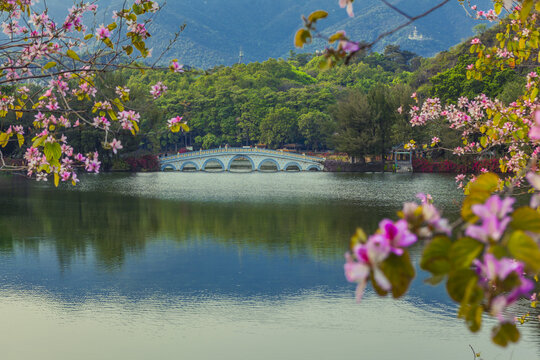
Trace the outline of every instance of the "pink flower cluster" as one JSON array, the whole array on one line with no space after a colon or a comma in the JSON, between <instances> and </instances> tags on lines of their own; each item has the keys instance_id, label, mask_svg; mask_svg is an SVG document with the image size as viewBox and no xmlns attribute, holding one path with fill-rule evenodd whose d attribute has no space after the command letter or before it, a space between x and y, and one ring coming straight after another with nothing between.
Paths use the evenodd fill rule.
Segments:
<instances>
[{"instance_id":1,"label":"pink flower cluster","mask_svg":"<svg viewBox=\"0 0 540 360\"><path fill-rule=\"evenodd\" d=\"M509 321L504 316L505 309L514 303L523 296L527 297L531 297L531 292L534 288L534 283L530 280L524 277L524 264L514 259L506 258L497 259L493 254L485 253L482 261L475 259L473 264L479 277L479 283L488 296L486 296L491 315L497 318L501 322ZM502 284L509 276L514 276L517 280L517 284L509 291L504 291Z\"/></svg>"},{"instance_id":2,"label":"pink flower cluster","mask_svg":"<svg viewBox=\"0 0 540 360\"><path fill-rule=\"evenodd\" d=\"M133 130L134 128L134 123L138 123L140 118L140 114L132 110L128 110L130 111L123 111L118 114L118 118L120 122L123 129L126 130Z\"/></svg>"},{"instance_id":3,"label":"pink flower cluster","mask_svg":"<svg viewBox=\"0 0 540 360\"><path fill-rule=\"evenodd\" d=\"M511 220L508 214L513 211L512 206L515 202L515 198L506 198L503 200L497 195L493 195L487 200L485 204L472 205L472 212L479 217L481 224L479 225L471 225L467 227L465 234L470 237L487 244L491 242L498 242L501 238Z\"/></svg>"},{"instance_id":4,"label":"pink flower cluster","mask_svg":"<svg viewBox=\"0 0 540 360\"><path fill-rule=\"evenodd\" d=\"M168 119L168 127L169 129L177 124L182 123L183 121L183 117L178 116L173 118L172 117L169 121Z\"/></svg>"},{"instance_id":5,"label":"pink flower cluster","mask_svg":"<svg viewBox=\"0 0 540 360\"><path fill-rule=\"evenodd\" d=\"M366 243L356 245L353 250L353 254L346 253L346 262L344 266L345 275L348 281L357 283L356 295L357 301L361 301L370 274L373 273L374 278L378 286L388 292L391 288L391 284L380 268L381 263L385 260L392 254L400 256L404 253L404 248L408 247L417 241L417 236L409 231L407 220L400 220L394 223L390 220L386 219L379 223L379 229L377 233L369 237Z\"/></svg>"},{"instance_id":6,"label":"pink flower cluster","mask_svg":"<svg viewBox=\"0 0 540 360\"><path fill-rule=\"evenodd\" d=\"M178 61L179 60L173 60L171 63L171 70L175 73L182 73L186 70L183 69L183 65L179 64Z\"/></svg>"},{"instance_id":7,"label":"pink flower cluster","mask_svg":"<svg viewBox=\"0 0 540 360\"><path fill-rule=\"evenodd\" d=\"M156 99L163 95L167 92L167 86L165 85L160 81L151 87L150 95L151 94L152 95L154 99Z\"/></svg>"}]
</instances>

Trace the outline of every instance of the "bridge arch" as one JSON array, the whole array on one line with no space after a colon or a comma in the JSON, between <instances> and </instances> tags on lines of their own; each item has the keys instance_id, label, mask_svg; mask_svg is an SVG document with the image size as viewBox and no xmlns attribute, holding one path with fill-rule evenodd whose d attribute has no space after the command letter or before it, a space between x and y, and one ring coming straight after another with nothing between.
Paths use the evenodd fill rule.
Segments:
<instances>
[{"instance_id":1,"label":"bridge arch","mask_svg":"<svg viewBox=\"0 0 540 360\"><path fill-rule=\"evenodd\" d=\"M248 155L238 154L231 158L229 162L226 170L229 171L230 171L232 163L234 162L234 160L241 158L245 158L250 161L252 169L250 170L252 171L256 171L257 169L255 165L253 160Z\"/></svg>"},{"instance_id":2,"label":"bridge arch","mask_svg":"<svg viewBox=\"0 0 540 360\"><path fill-rule=\"evenodd\" d=\"M185 166L189 165L193 165L194 166L196 171L199 171L199 167L198 166L195 162L191 161L189 161L182 163L182 164L180 168L180 171L184 171Z\"/></svg>"},{"instance_id":3,"label":"bridge arch","mask_svg":"<svg viewBox=\"0 0 540 360\"><path fill-rule=\"evenodd\" d=\"M220 160L216 158L208 158L203 164L201 168L202 171L206 171L206 167L209 162L214 161L219 163L221 167L221 171L225 171L226 169L226 168L223 162Z\"/></svg>"},{"instance_id":4,"label":"bridge arch","mask_svg":"<svg viewBox=\"0 0 540 360\"><path fill-rule=\"evenodd\" d=\"M161 171L172 170L172 171L176 171L176 167L172 164L166 164L161 167Z\"/></svg>"},{"instance_id":5,"label":"bridge arch","mask_svg":"<svg viewBox=\"0 0 540 360\"><path fill-rule=\"evenodd\" d=\"M295 166L299 169L295 171L302 171L302 169L301 165L297 162L288 162L282 169L283 171L287 171L288 168L294 166Z\"/></svg>"},{"instance_id":6,"label":"bridge arch","mask_svg":"<svg viewBox=\"0 0 540 360\"><path fill-rule=\"evenodd\" d=\"M307 171L321 171L321 170L320 166L316 165L310 165L307 167Z\"/></svg>"},{"instance_id":7,"label":"bridge arch","mask_svg":"<svg viewBox=\"0 0 540 360\"><path fill-rule=\"evenodd\" d=\"M267 162L273 163L276 167L277 171L280 171L280 167L278 162L275 160L271 158L267 158L265 159L264 159L260 162L258 167L257 170L260 171L264 163L269 163Z\"/></svg>"}]
</instances>

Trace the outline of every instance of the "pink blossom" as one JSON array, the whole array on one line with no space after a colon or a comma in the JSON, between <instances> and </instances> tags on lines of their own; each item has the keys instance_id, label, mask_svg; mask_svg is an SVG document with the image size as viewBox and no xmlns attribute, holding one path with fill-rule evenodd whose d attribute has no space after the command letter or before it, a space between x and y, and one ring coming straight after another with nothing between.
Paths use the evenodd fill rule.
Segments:
<instances>
[{"instance_id":1,"label":"pink blossom","mask_svg":"<svg viewBox=\"0 0 540 360\"><path fill-rule=\"evenodd\" d=\"M540 109L539 109L534 112L534 124L530 129L529 134L529 138L532 140L540 140Z\"/></svg>"},{"instance_id":2,"label":"pink blossom","mask_svg":"<svg viewBox=\"0 0 540 360\"><path fill-rule=\"evenodd\" d=\"M152 98L156 99L163 95L167 92L167 86L165 85L160 81L159 82L152 86L151 89L150 94L154 97Z\"/></svg>"},{"instance_id":3,"label":"pink blossom","mask_svg":"<svg viewBox=\"0 0 540 360\"><path fill-rule=\"evenodd\" d=\"M183 69L183 65L179 64L178 61L179 60L173 60L171 64L171 70L176 73L182 73L186 70Z\"/></svg>"},{"instance_id":4,"label":"pink blossom","mask_svg":"<svg viewBox=\"0 0 540 360\"><path fill-rule=\"evenodd\" d=\"M118 149L119 150L123 148L122 144L121 146L121 141L114 138L110 144L108 145L110 145L113 152L114 153L116 154Z\"/></svg>"},{"instance_id":5,"label":"pink blossom","mask_svg":"<svg viewBox=\"0 0 540 360\"><path fill-rule=\"evenodd\" d=\"M512 207L515 201L515 198L506 198L503 200L497 195L493 195L487 200L485 204L472 205L472 212L479 217L481 221L481 225L471 225L465 230L466 235L471 237L484 243L488 243L490 239L494 241L499 241L501 238L511 220L507 215L512 211Z\"/></svg>"},{"instance_id":6,"label":"pink blossom","mask_svg":"<svg viewBox=\"0 0 540 360\"><path fill-rule=\"evenodd\" d=\"M339 4L341 8L345 8L346 7L347 12L350 17L354 17L353 6L352 2L355 0L339 0Z\"/></svg>"},{"instance_id":7,"label":"pink blossom","mask_svg":"<svg viewBox=\"0 0 540 360\"><path fill-rule=\"evenodd\" d=\"M390 251L398 255L403 255L403 248L412 245L417 241L417 237L409 231L407 221L403 220L400 220L395 223L388 219L384 219L379 224L379 228L378 233L370 236L378 241L382 239L388 240Z\"/></svg>"},{"instance_id":8,"label":"pink blossom","mask_svg":"<svg viewBox=\"0 0 540 360\"><path fill-rule=\"evenodd\" d=\"M111 35L111 33L109 29L103 25L101 25L96 31L96 38L102 40L109 38Z\"/></svg>"},{"instance_id":9,"label":"pink blossom","mask_svg":"<svg viewBox=\"0 0 540 360\"><path fill-rule=\"evenodd\" d=\"M490 312L501 321L505 321L503 314L504 309L516 302L520 297L524 296L529 297L531 292L534 288L534 283L523 276L524 264L514 259L504 258L498 259L490 253L486 253L482 261L475 259L473 263L479 276L479 283L485 290L489 294L494 293L499 295L492 298L490 305ZM517 284L509 291L506 289L498 289L496 283L503 281L513 272L518 278Z\"/></svg>"}]
</instances>

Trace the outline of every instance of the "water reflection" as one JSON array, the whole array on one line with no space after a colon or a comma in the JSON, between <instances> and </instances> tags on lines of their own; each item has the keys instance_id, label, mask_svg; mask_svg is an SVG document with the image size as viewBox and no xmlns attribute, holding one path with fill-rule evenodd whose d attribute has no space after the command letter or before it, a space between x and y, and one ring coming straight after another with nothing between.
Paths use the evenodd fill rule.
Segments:
<instances>
[{"instance_id":1,"label":"water reflection","mask_svg":"<svg viewBox=\"0 0 540 360\"><path fill-rule=\"evenodd\" d=\"M31 349L22 348L23 341L48 339L52 350L42 358L105 358L81 338L90 339L111 349L110 358L168 358L175 355L199 359L235 354L237 358L306 358L323 359L356 356L360 345L368 358L391 359L401 356L405 348L418 359L431 359L435 351L442 360L470 357L467 343L473 343L489 360L502 352L490 345L486 333L473 337L455 317L455 309L447 299L443 288L422 285L422 273L407 299L397 302L380 299L370 293L360 307L352 300L352 286L344 281L342 270L343 253L356 226L373 230L382 216L392 216L403 201L411 201L420 190L432 193L450 215L456 216L459 196L450 177L417 175L251 174L174 174L111 175L85 178L82 187L56 189L11 178L0 178L0 315L8 323L18 324L11 329L2 328L1 345L14 358L33 358ZM529 324L520 354L525 358L539 357L538 330ZM68 346L58 338L73 341L76 345ZM417 247L412 257L420 255ZM393 346L386 346L389 337Z\"/></svg>"}]
</instances>

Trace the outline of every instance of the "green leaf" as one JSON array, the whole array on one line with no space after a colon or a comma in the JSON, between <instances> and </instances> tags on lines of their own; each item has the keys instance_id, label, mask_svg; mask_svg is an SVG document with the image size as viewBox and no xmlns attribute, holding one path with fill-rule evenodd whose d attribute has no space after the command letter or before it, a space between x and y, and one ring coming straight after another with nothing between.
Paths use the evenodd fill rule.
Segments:
<instances>
[{"instance_id":1,"label":"green leaf","mask_svg":"<svg viewBox=\"0 0 540 360\"><path fill-rule=\"evenodd\" d=\"M493 342L503 347L507 346L509 342L518 343L520 336L519 330L518 332L516 325L512 323L507 322L497 326L493 329L492 338Z\"/></svg>"},{"instance_id":2,"label":"green leaf","mask_svg":"<svg viewBox=\"0 0 540 360\"><path fill-rule=\"evenodd\" d=\"M425 248L420 263L421 268L437 276L447 274L450 270L450 262L448 258L448 254L451 246L452 246L451 240L447 237L443 236L439 236L434 238Z\"/></svg>"},{"instance_id":3,"label":"green leaf","mask_svg":"<svg viewBox=\"0 0 540 360\"><path fill-rule=\"evenodd\" d=\"M113 98L113 103L115 104L118 109L119 113L120 112L124 111L125 108L120 99L116 98L114 100Z\"/></svg>"},{"instance_id":4,"label":"green leaf","mask_svg":"<svg viewBox=\"0 0 540 360\"><path fill-rule=\"evenodd\" d=\"M144 9L140 6L136 4L133 4L132 8L134 13L138 15L142 14L144 11Z\"/></svg>"},{"instance_id":5,"label":"green leaf","mask_svg":"<svg viewBox=\"0 0 540 360\"><path fill-rule=\"evenodd\" d=\"M487 140L488 140L484 135L482 138L481 136L480 142L483 148L484 146L484 149L487 145Z\"/></svg>"},{"instance_id":6,"label":"green leaf","mask_svg":"<svg viewBox=\"0 0 540 360\"><path fill-rule=\"evenodd\" d=\"M475 222L477 219L472 210L472 206L476 204L483 204L490 197L492 193L499 189L499 177L492 173L481 174L474 182L468 184L464 192L469 196L464 200L461 212L462 218L468 222Z\"/></svg>"},{"instance_id":7,"label":"green leaf","mask_svg":"<svg viewBox=\"0 0 540 360\"><path fill-rule=\"evenodd\" d=\"M59 174L55 172L54 175L54 183L55 187L58 187L59 183L59 178L60 180Z\"/></svg>"},{"instance_id":8,"label":"green leaf","mask_svg":"<svg viewBox=\"0 0 540 360\"><path fill-rule=\"evenodd\" d=\"M465 295L468 286L471 280L477 281L478 279L476 274L473 270L469 269L463 269L449 273L448 280L446 286L449 295L455 302L461 303Z\"/></svg>"},{"instance_id":9,"label":"green leaf","mask_svg":"<svg viewBox=\"0 0 540 360\"><path fill-rule=\"evenodd\" d=\"M498 259L502 259L501 258L510 256L506 248L507 247L505 247L501 245L498 244L494 245L490 245L487 252L493 255Z\"/></svg>"},{"instance_id":10,"label":"green leaf","mask_svg":"<svg viewBox=\"0 0 540 360\"><path fill-rule=\"evenodd\" d=\"M53 143L47 142L44 147L44 153L46 157L49 162L52 160L59 160L62 154L61 147L59 143Z\"/></svg>"},{"instance_id":11,"label":"green leaf","mask_svg":"<svg viewBox=\"0 0 540 360\"><path fill-rule=\"evenodd\" d=\"M124 50L128 56L132 54L133 50L133 48L130 44L129 46L124 46L123 48Z\"/></svg>"},{"instance_id":12,"label":"green leaf","mask_svg":"<svg viewBox=\"0 0 540 360\"><path fill-rule=\"evenodd\" d=\"M107 27L109 31L112 31L117 28L117 24L114 22L112 23L110 23Z\"/></svg>"},{"instance_id":13,"label":"green leaf","mask_svg":"<svg viewBox=\"0 0 540 360\"><path fill-rule=\"evenodd\" d=\"M144 42L136 41L137 42L133 42L133 44L137 50L140 50L138 51L143 52L145 50L145 46Z\"/></svg>"},{"instance_id":14,"label":"green leaf","mask_svg":"<svg viewBox=\"0 0 540 360\"><path fill-rule=\"evenodd\" d=\"M33 141L33 142L32 146L36 148L42 145L46 138L45 136L40 136L42 137L36 137L32 139Z\"/></svg>"},{"instance_id":15,"label":"green leaf","mask_svg":"<svg viewBox=\"0 0 540 360\"><path fill-rule=\"evenodd\" d=\"M532 100L530 101L534 101L538 95L539 91L539 89L538 88L533 88L531 92L531 94L529 98Z\"/></svg>"},{"instance_id":16,"label":"green leaf","mask_svg":"<svg viewBox=\"0 0 540 360\"><path fill-rule=\"evenodd\" d=\"M523 262L535 273L540 273L540 250L538 245L532 238L527 235L522 231L515 231L511 236L508 245L508 249L511 255L516 259Z\"/></svg>"},{"instance_id":17,"label":"green leaf","mask_svg":"<svg viewBox=\"0 0 540 360\"><path fill-rule=\"evenodd\" d=\"M466 313L465 318L466 323L470 331L474 333L479 331L481 329L482 319L483 310L482 307L477 305L478 306L474 306L470 307Z\"/></svg>"},{"instance_id":18,"label":"green leaf","mask_svg":"<svg viewBox=\"0 0 540 360\"><path fill-rule=\"evenodd\" d=\"M77 61L80 61L80 59L77 53L74 51L70 49L68 51L67 49L66 55L71 58Z\"/></svg>"},{"instance_id":19,"label":"green leaf","mask_svg":"<svg viewBox=\"0 0 540 360\"><path fill-rule=\"evenodd\" d=\"M448 256L451 261L452 269L456 270L470 267L474 259L478 257L482 252L484 248L484 244L474 239L467 237L463 237L465 238L461 238L452 245L449 251Z\"/></svg>"},{"instance_id":20,"label":"green leaf","mask_svg":"<svg viewBox=\"0 0 540 360\"><path fill-rule=\"evenodd\" d=\"M19 147L23 147L21 146L23 145L25 140L23 135L19 134L17 134L17 136Z\"/></svg>"},{"instance_id":21,"label":"green leaf","mask_svg":"<svg viewBox=\"0 0 540 360\"><path fill-rule=\"evenodd\" d=\"M461 213L463 219L468 222L476 222L477 218L475 214L472 211L472 206L478 204L484 204L491 195L491 193L487 192L476 192L469 195L463 202Z\"/></svg>"},{"instance_id":22,"label":"green leaf","mask_svg":"<svg viewBox=\"0 0 540 360\"><path fill-rule=\"evenodd\" d=\"M328 16L328 13L325 11L321 10L317 10L309 15L308 20L311 23L313 23Z\"/></svg>"},{"instance_id":23,"label":"green leaf","mask_svg":"<svg viewBox=\"0 0 540 360\"><path fill-rule=\"evenodd\" d=\"M42 68L45 70L47 70L53 67L57 66L57 63L53 61L49 62Z\"/></svg>"},{"instance_id":24,"label":"green leaf","mask_svg":"<svg viewBox=\"0 0 540 360\"><path fill-rule=\"evenodd\" d=\"M529 207L521 207L514 212L512 216L512 220L510 224L513 229L518 230L529 231L537 233L540 233L540 214L536 211Z\"/></svg>"},{"instance_id":25,"label":"green leaf","mask_svg":"<svg viewBox=\"0 0 540 360\"><path fill-rule=\"evenodd\" d=\"M409 254L406 250L401 257L394 254L392 254L382 263L380 267L382 271L391 283L392 287L391 291L394 298L398 298L404 295L407 291L415 275L415 271L410 259Z\"/></svg>"},{"instance_id":26,"label":"green leaf","mask_svg":"<svg viewBox=\"0 0 540 360\"><path fill-rule=\"evenodd\" d=\"M87 34L84 38L84 40L88 40L92 38L94 35L92 34Z\"/></svg>"}]
</instances>

